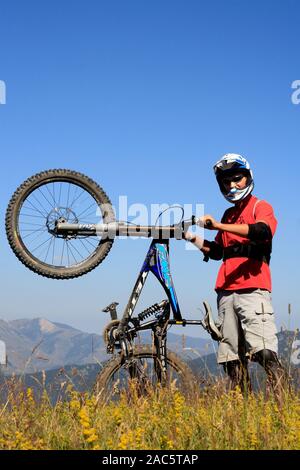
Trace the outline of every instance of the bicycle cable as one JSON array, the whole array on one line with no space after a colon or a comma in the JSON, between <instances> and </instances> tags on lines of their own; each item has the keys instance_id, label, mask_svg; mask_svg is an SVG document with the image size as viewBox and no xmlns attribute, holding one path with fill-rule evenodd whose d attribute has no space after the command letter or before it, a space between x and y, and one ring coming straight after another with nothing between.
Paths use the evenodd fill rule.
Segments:
<instances>
[{"instance_id":1,"label":"bicycle cable","mask_svg":"<svg viewBox=\"0 0 300 470\"><path fill-rule=\"evenodd\" d=\"M183 221L184 215L184 208L180 205L171 205L159 213L159 215L158 215L155 223L154 226L155 228L157 225L157 223L162 214L171 209L175 208L179 208L182 212L182 214L179 222L177 223L179 224ZM126 220L128 221L117 221L120 223L124 223L132 225L137 227L141 225L142 224L137 224L133 222Z\"/></svg>"},{"instance_id":2,"label":"bicycle cable","mask_svg":"<svg viewBox=\"0 0 300 470\"><path fill-rule=\"evenodd\" d=\"M156 227L157 225L157 223L162 214L169 210L174 208L178 208L182 211L182 215L180 221L177 223L179 224L183 221L184 215L184 208L180 205L178 204L177 206L176 204L168 207L162 211L160 213L157 218L154 226Z\"/></svg>"}]
</instances>

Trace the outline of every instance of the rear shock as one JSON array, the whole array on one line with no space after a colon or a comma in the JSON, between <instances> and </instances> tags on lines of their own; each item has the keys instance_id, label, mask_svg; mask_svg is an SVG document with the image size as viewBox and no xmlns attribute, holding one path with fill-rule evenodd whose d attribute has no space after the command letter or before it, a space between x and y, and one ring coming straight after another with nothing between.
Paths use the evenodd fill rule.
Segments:
<instances>
[{"instance_id":1,"label":"rear shock","mask_svg":"<svg viewBox=\"0 0 300 470\"><path fill-rule=\"evenodd\" d=\"M158 314L160 312L165 309L165 308L169 302L168 300L164 300L159 303L156 303L146 309L140 313L138 314L138 318L141 322L152 315Z\"/></svg>"}]
</instances>

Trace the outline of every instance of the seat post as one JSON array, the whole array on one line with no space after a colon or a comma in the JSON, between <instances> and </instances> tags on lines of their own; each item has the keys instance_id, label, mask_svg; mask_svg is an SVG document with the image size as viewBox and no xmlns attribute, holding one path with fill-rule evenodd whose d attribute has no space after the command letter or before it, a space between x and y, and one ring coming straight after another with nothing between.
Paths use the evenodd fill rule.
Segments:
<instances>
[{"instance_id":1,"label":"seat post","mask_svg":"<svg viewBox=\"0 0 300 470\"><path fill-rule=\"evenodd\" d=\"M117 302L113 302L110 304L102 310L102 312L107 313L109 312L111 317L111 320L116 320L118 319L116 307L120 304Z\"/></svg>"}]
</instances>

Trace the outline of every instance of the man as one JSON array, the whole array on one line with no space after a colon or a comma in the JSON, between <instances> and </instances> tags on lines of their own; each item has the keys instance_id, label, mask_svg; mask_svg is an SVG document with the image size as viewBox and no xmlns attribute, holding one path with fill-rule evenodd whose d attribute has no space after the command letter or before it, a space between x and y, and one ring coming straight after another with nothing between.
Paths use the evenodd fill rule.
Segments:
<instances>
[{"instance_id":1,"label":"man","mask_svg":"<svg viewBox=\"0 0 300 470\"><path fill-rule=\"evenodd\" d=\"M210 215L205 215L200 220L200 224L206 228L218 231L214 241L203 240L189 232L185 234L185 238L195 244L205 254L204 261L224 259L218 274L215 288L218 295L218 319L215 325L211 317L207 319L207 326L213 338L219 340L218 360L230 378L231 387L235 388L238 384L243 391L249 384L247 365L248 358L257 362L264 367L269 381L277 395L282 394L285 377L285 372L277 357L278 344L271 297L271 277L269 265L272 245L272 239L276 230L277 222L270 204L252 195L254 184L252 171L246 159L236 154L225 154L213 167L222 195L234 206L226 210L220 223Z\"/></svg>"}]
</instances>

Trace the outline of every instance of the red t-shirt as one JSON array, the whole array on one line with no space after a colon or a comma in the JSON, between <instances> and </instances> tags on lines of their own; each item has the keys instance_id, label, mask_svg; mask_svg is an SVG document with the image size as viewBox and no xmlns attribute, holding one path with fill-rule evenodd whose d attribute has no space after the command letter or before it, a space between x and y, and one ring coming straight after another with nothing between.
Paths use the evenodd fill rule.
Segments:
<instances>
[{"instance_id":1,"label":"red t-shirt","mask_svg":"<svg viewBox=\"0 0 300 470\"><path fill-rule=\"evenodd\" d=\"M234 290L250 288L257 288L266 289L271 292L271 275L269 265L262 261L251 258L239 257L226 259L221 266L217 278L215 290ZM243 224L253 224L259 221L263 221L268 224L273 236L276 230L277 223L272 206L265 201L258 199L251 195L225 212L222 219L222 223ZM245 244L249 243L249 239L227 232L219 231L215 239L215 241L223 247L228 247L238 242Z\"/></svg>"}]
</instances>

